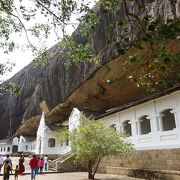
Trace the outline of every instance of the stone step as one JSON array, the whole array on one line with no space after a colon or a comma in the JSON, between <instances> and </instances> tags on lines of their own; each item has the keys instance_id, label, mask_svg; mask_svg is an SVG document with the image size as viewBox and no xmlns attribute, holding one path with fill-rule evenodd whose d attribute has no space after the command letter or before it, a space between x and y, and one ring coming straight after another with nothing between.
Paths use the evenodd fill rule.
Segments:
<instances>
[{"instance_id":1,"label":"stone step","mask_svg":"<svg viewBox=\"0 0 180 180\"><path fill-rule=\"evenodd\" d=\"M52 168L48 168L49 172L50 171L56 172L57 171L56 168L50 167Z\"/></svg>"}]
</instances>

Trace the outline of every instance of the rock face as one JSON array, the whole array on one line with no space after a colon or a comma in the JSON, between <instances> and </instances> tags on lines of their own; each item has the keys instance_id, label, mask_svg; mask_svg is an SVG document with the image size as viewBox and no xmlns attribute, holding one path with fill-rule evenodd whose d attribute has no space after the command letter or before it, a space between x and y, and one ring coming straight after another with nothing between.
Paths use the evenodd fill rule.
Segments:
<instances>
[{"instance_id":1,"label":"rock face","mask_svg":"<svg viewBox=\"0 0 180 180\"><path fill-rule=\"evenodd\" d=\"M115 32L111 32L107 30L108 25L116 20L115 16L105 14L98 10L98 12L101 18L101 22L92 36L91 39L95 53L102 52L102 60L101 65L83 63L77 66L73 64L67 71L65 68L64 63L66 59L63 57L63 53L60 52L59 45L56 45L49 50L53 55L46 67L42 68L38 67L31 63L8 81L19 83L22 87L22 93L17 97L12 94L5 92L0 97L0 124L0 139L14 134L18 135L22 134L27 135L35 135L42 110L46 112L46 119L49 124L60 123L67 119L73 107L75 107L88 112L101 113L110 108L138 100L146 96L147 95L143 89L137 87L135 83L130 80L128 76L138 73L144 68L144 65L140 62L133 65L125 65L129 56L135 53L140 55L142 58L147 56L148 47L144 47L144 51L137 51L137 49L130 49L124 56L117 57L114 47L109 47L109 39L114 36ZM169 43L171 50L177 52L180 50L180 41L173 41ZM73 35L77 42L81 42L83 39L75 32ZM124 8L122 7L120 11L121 17L124 17Z\"/></svg>"}]
</instances>

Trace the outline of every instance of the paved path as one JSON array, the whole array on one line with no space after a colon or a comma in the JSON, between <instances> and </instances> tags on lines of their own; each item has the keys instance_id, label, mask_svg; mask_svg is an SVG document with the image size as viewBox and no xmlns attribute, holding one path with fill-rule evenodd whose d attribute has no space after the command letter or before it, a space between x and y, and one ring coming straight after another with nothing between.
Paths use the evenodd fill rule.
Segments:
<instances>
[{"instance_id":1,"label":"paved path","mask_svg":"<svg viewBox=\"0 0 180 180\"><path fill-rule=\"evenodd\" d=\"M85 172L74 172L72 173L64 173L48 174L38 175L36 176L36 180L87 180L87 173ZM114 175L108 174L96 174L95 178L97 178L103 180L143 180L141 179L133 178L125 176ZM30 175L22 175L21 177L20 175L18 180L31 180ZM10 180L14 180L14 176L12 175L10 178Z\"/></svg>"},{"instance_id":2,"label":"paved path","mask_svg":"<svg viewBox=\"0 0 180 180\"><path fill-rule=\"evenodd\" d=\"M82 172L64 173L59 173L45 172L50 174L46 174L38 175L36 176L36 180L87 180L87 172ZM143 180L141 179L133 178L125 176L114 175L110 174L96 174L95 178L103 180ZM25 163L24 163L26 171L25 172L25 173L30 173L30 169L29 165L30 157L26 157L25 159ZM28 174L19 176L18 180L31 180L30 176L29 174L27 175ZM19 157L11 157L13 164L13 169L18 163L18 161ZM11 175L10 178L10 180L14 180L14 175ZM0 174L0 180L2 179L2 174Z\"/></svg>"}]
</instances>

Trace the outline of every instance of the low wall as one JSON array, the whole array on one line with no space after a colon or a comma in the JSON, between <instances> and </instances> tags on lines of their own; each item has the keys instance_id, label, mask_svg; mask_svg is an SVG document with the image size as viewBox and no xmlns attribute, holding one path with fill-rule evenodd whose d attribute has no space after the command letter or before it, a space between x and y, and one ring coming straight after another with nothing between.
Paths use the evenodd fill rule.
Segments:
<instances>
[{"instance_id":1,"label":"low wall","mask_svg":"<svg viewBox=\"0 0 180 180\"><path fill-rule=\"evenodd\" d=\"M75 157L72 155L68 157L61 161L57 161L57 166L56 164L57 168L57 171L60 172L70 172L77 171L75 172L80 171L84 171L84 167L82 165L75 163Z\"/></svg>"},{"instance_id":2,"label":"low wall","mask_svg":"<svg viewBox=\"0 0 180 180\"><path fill-rule=\"evenodd\" d=\"M114 157L104 158L100 164L99 167L98 171L103 173L122 174L137 177L137 176L142 178L151 179L154 177L158 179L174 179L175 176L178 176L180 180L180 177L180 165L180 148L176 148L178 149L174 149L152 150L143 150L135 151L130 155L126 157ZM168 177L172 176L172 178Z\"/></svg>"}]
</instances>

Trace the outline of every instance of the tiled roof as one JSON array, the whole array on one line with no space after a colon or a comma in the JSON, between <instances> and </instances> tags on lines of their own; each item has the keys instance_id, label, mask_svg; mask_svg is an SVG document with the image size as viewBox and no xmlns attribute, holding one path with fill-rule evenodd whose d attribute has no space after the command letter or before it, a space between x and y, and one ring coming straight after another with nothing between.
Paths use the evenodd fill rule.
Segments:
<instances>
[{"instance_id":1,"label":"tiled roof","mask_svg":"<svg viewBox=\"0 0 180 180\"><path fill-rule=\"evenodd\" d=\"M0 144L12 144L12 138L10 139L11 138L7 139L2 139L0 140Z\"/></svg>"},{"instance_id":2,"label":"tiled roof","mask_svg":"<svg viewBox=\"0 0 180 180\"><path fill-rule=\"evenodd\" d=\"M59 125L47 125L48 129L52 131L55 131L63 128L65 126Z\"/></svg>"},{"instance_id":3,"label":"tiled roof","mask_svg":"<svg viewBox=\"0 0 180 180\"><path fill-rule=\"evenodd\" d=\"M30 137L26 136L28 137L24 136L22 137L24 138L26 142L30 142L36 140L36 137Z\"/></svg>"}]
</instances>

